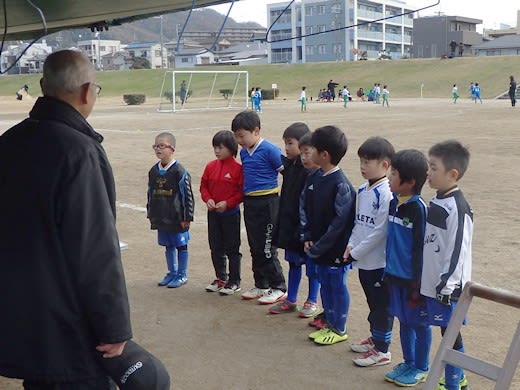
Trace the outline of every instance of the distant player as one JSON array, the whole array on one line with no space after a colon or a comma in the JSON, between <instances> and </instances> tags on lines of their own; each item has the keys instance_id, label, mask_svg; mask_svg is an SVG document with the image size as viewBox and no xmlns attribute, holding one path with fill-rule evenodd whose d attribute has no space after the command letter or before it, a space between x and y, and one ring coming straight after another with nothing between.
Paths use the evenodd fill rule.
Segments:
<instances>
[{"instance_id":1,"label":"distant player","mask_svg":"<svg viewBox=\"0 0 520 390\"><path fill-rule=\"evenodd\" d=\"M454 105L456 102L457 104L457 99L459 98L458 89L457 85L455 84L454 83L452 89L451 93Z\"/></svg>"},{"instance_id":2,"label":"distant player","mask_svg":"<svg viewBox=\"0 0 520 390\"><path fill-rule=\"evenodd\" d=\"M475 83L474 87L473 88L473 99L476 104L477 102L478 99L482 105L481 93L481 89L479 83Z\"/></svg>"},{"instance_id":3,"label":"distant player","mask_svg":"<svg viewBox=\"0 0 520 390\"><path fill-rule=\"evenodd\" d=\"M304 86L303 85L300 95L299 103L300 101L301 112L306 112L307 104L306 91L306 87Z\"/></svg>"}]
</instances>

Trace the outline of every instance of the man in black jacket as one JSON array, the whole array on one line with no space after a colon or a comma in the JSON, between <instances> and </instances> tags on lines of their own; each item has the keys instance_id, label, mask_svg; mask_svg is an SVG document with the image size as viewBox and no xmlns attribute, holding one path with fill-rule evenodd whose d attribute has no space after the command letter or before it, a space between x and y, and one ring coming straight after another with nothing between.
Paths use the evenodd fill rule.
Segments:
<instances>
[{"instance_id":1,"label":"man in black jacket","mask_svg":"<svg viewBox=\"0 0 520 390\"><path fill-rule=\"evenodd\" d=\"M127 341L132 337L128 299L120 255L119 242L115 224L115 186L111 168L101 144L103 138L86 122L101 88L95 82L95 71L86 57L78 52L66 50L49 55L44 65L41 83L43 97L38 98L29 117L0 136L0 295L0 375L24 379L24 389L104 390L110 388L109 380L96 359L101 355L107 359L121 355Z\"/></svg>"}]
</instances>

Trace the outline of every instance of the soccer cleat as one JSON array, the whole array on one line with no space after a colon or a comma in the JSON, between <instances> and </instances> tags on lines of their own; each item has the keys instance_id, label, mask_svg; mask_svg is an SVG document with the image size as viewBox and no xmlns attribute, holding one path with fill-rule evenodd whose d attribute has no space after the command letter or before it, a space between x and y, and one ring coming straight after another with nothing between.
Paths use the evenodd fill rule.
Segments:
<instances>
[{"instance_id":1,"label":"soccer cleat","mask_svg":"<svg viewBox=\"0 0 520 390\"><path fill-rule=\"evenodd\" d=\"M384 379L389 382L394 383L395 379L409 370L413 368L412 367L406 363L403 362L394 367L391 371L385 373Z\"/></svg>"},{"instance_id":2,"label":"soccer cleat","mask_svg":"<svg viewBox=\"0 0 520 390\"><path fill-rule=\"evenodd\" d=\"M462 390L466 389L468 386L467 376L466 378L465 374L460 381L459 384L459 389ZM437 390L446 390L445 383L445 378L441 378L439 382L439 385Z\"/></svg>"},{"instance_id":3,"label":"soccer cleat","mask_svg":"<svg viewBox=\"0 0 520 390\"><path fill-rule=\"evenodd\" d=\"M395 378L394 382L397 386L404 387L412 387L424 382L425 382L429 371L425 371L412 367L401 375Z\"/></svg>"},{"instance_id":4,"label":"soccer cleat","mask_svg":"<svg viewBox=\"0 0 520 390\"><path fill-rule=\"evenodd\" d=\"M360 367L379 366L389 364L391 363L391 353L389 352L385 353L378 351L375 347L364 354L360 357L353 360L354 364Z\"/></svg>"},{"instance_id":5,"label":"soccer cleat","mask_svg":"<svg viewBox=\"0 0 520 390\"><path fill-rule=\"evenodd\" d=\"M298 310L296 303L292 303L286 299L285 300L278 303L269 308L269 313L274 314L290 313Z\"/></svg>"},{"instance_id":6,"label":"soccer cleat","mask_svg":"<svg viewBox=\"0 0 520 390\"><path fill-rule=\"evenodd\" d=\"M241 291L241 287L239 285L235 284L226 284L219 292L219 294L223 296L226 295L232 295L237 292Z\"/></svg>"},{"instance_id":7,"label":"soccer cleat","mask_svg":"<svg viewBox=\"0 0 520 390\"><path fill-rule=\"evenodd\" d=\"M371 337L368 338L363 340L362 340L357 343L351 344L351 349L353 352L360 353L366 353L370 351L375 348L375 346L373 342Z\"/></svg>"},{"instance_id":8,"label":"soccer cleat","mask_svg":"<svg viewBox=\"0 0 520 390\"><path fill-rule=\"evenodd\" d=\"M278 289L268 289L262 296L258 298L258 303L261 304L273 304L286 298L287 294L284 292Z\"/></svg>"},{"instance_id":9,"label":"soccer cleat","mask_svg":"<svg viewBox=\"0 0 520 390\"><path fill-rule=\"evenodd\" d=\"M251 300L256 299L263 296L269 289L262 289L255 287L245 292L241 295L241 298L245 300Z\"/></svg>"},{"instance_id":10,"label":"soccer cleat","mask_svg":"<svg viewBox=\"0 0 520 390\"><path fill-rule=\"evenodd\" d=\"M325 318L325 314L322 312L309 322L309 326L310 326L314 327L318 329L322 329L325 327L327 327L327 324Z\"/></svg>"},{"instance_id":11,"label":"soccer cleat","mask_svg":"<svg viewBox=\"0 0 520 390\"><path fill-rule=\"evenodd\" d=\"M313 332L308 335L309 339L314 340L318 337L319 337L327 333L329 329L327 328L323 328L318 330L317 330Z\"/></svg>"},{"instance_id":12,"label":"soccer cleat","mask_svg":"<svg viewBox=\"0 0 520 390\"><path fill-rule=\"evenodd\" d=\"M205 288L207 292L215 292L220 291L226 284L226 280L216 279Z\"/></svg>"},{"instance_id":13,"label":"soccer cleat","mask_svg":"<svg viewBox=\"0 0 520 390\"><path fill-rule=\"evenodd\" d=\"M306 301L303 306L303 307L299 312L299 317L304 318L308 318L316 316L320 311L319 307L315 303L308 301Z\"/></svg>"},{"instance_id":14,"label":"soccer cleat","mask_svg":"<svg viewBox=\"0 0 520 390\"><path fill-rule=\"evenodd\" d=\"M168 272L161 281L157 282L158 286L165 286L169 284L176 276L176 274L169 272Z\"/></svg>"},{"instance_id":15,"label":"soccer cleat","mask_svg":"<svg viewBox=\"0 0 520 390\"><path fill-rule=\"evenodd\" d=\"M177 274L177 276L166 286L169 288L177 288L188 283L188 278L186 274Z\"/></svg>"},{"instance_id":16,"label":"soccer cleat","mask_svg":"<svg viewBox=\"0 0 520 390\"><path fill-rule=\"evenodd\" d=\"M331 345L344 341L348 339L348 335L346 333L342 335L337 333L333 330L329 328L321 336L314 338L314 342L317 344L322 345Z\"/></svg>"}]
</instances>

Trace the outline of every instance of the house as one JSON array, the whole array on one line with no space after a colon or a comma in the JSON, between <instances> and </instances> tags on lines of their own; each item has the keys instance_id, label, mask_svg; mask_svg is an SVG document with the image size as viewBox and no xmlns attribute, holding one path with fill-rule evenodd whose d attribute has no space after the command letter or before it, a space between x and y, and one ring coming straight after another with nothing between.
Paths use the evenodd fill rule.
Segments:
<instances>
[{"instance_id":1,"label":"house","mask_svg":"<svg viewBox=\"0 0 520 390\"><path fill-rule=\"evenodd\" d=\"M48 46L44 38L41 43L35 43L31 46L27 43L22 43L15 45L9 45L5 51L1 53L0 60L0 65L2 70L7 69L11 65L16 63L8 72L8 74L33 73L38 73L43 71L43 63L46 57L52 52L52 48ZM15 61L20 57L19 62ZM27 49L23 55L22 54L26 48Z\"/></svg>"},{"instance_id":2,"label":"house","mask_svg":"<svg viewBox=\"0 0 520 390\"><path fill-rule=\"evenodd\" d=\"M152 68L163 68L167 67L167 53L165 45L161 45L160 43L150 42L137 42L123 45L122 49L126 52L128 57L135 58L142 58L147 60Z\"/></svg>"},{"instance_id":3,"label":"house","mask_svg":"<svg viewBox=\"0 0 520 390\"><path fill-rule=\"evenodd\" d=\"M507 35L520 35L520 10L518 10L517 13L517 22L516 27L506 26L502 28L498 29L484 29L484 35L487 37L492 38L496 38Z\"/></svg>"},{"instance_id":4,"label":"house","mask_svg":"<svg viewBox=\"0 0 520 390\"><path fill-rule=\"evenodd\" d=\"M215 63L215 55L214 53L203 48L197 48L189 49L183 48L178 51L173 57L170 57L174 68L176 69L193 67L203 65L209 65Z\"/></svg>"},{"instance_id":5,"label":"house","mask_svg":"<svg viewBox=\"0 0 520 390\"><path fill-rule=\"evenodd\" d=\"M502 56L511 55L520 56L520 35L503 35L495 39L490 40L474 47L474 52L476 56Z\"/></svg>"},{"instance_id":6,"label":"house","mask_svg":"<svg viewBox=\"0 0 520 390\"><path fill-rule=\"evenodd\" d=\"M268 57L267 44L264 42L255 41L257 42L253 42L241 43L216 53L219 57L215 60L220 64L230 63L235 64L246 64L250 65L255 64L267 64Z\"/></svg>"},{"instance_id":7,"label":"house","mask_svg":"<svg viewBox=\"0 0 520 390\"><path fill-rule=\"evenodd\" d=\"M131 69L131 64L128 60L127 53L124 51L118 51L120 52L110 53L105 55L101 57L102 65L102 70L126 70Z\"/></svg>"},{"instance_id":8,"label":"house","mask_svg":"<svg viewBox=\"0 0 520 390\"><path fill-rule=\"evenodd\" d=\"M413 28L413 47L412 52L414 58L438 58L451 55L450 43L455 42L457 47L455 52L458 56L460 43L463 45L463 55L467 56L472 54L472 47L483 42L483 38L481 34L477 33L477 25L482 24L483 20L457 16L438 15L434 16L428 16L414 19Z\"/></svg>"}]
</instances>

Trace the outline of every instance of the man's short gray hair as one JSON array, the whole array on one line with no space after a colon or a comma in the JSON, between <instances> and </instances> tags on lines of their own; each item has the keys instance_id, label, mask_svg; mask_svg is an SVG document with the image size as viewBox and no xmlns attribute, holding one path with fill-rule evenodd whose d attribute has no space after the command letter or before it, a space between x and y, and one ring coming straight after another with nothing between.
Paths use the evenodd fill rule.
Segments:
<instances>
[{"instance_id":1,"label":"man's short gray hair","mask_svg":"<svg viewBox=\"0 0 520 390\"><path fill-rule=\"evenodd\" d=\"M49 55L45 61L43 67L43 74L42 91L45 96L55 96L61 93L72 93L78 90L84 83L94 82L95 78L95 72L94 68L86 56L82 53L78 51L68 50L62 50Z\"/></svg>"}]
</instances>

